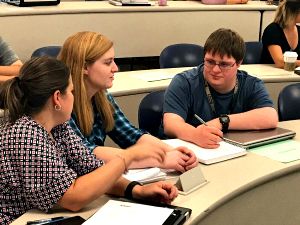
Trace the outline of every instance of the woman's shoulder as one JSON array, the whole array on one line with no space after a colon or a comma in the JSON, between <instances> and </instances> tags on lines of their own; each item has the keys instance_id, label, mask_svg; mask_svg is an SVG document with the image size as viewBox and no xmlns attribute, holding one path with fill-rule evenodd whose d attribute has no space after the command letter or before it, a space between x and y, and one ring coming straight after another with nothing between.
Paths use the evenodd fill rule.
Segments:
<instances>
[{"instance_id":1,"label":"woman's shoulder","mask_svg":"<svg viewBox=\"0 0 300 225\"><path fill-rule=\"evenodd\" d=\"M13 123L8 122L8 120L3 120L0 126L1 137L5 139L6 138L15 138L19 140L27 140L32 137L36 137L43 134L45 131L41 126L34 121L34 120L27 116L22 116Z\"/></svg>"},{"instance_id":2,"label":"woman's shoulder","mask_svg":"<svg viewBox=\"0 0 300 225\"><path fill-rule=\"evenodd\" d=\"M283 29L279 26L280 25L274 22L271 23L266 27L264 31L267 32L275 32L280 31Z\"/></svg>"}]
</instances>

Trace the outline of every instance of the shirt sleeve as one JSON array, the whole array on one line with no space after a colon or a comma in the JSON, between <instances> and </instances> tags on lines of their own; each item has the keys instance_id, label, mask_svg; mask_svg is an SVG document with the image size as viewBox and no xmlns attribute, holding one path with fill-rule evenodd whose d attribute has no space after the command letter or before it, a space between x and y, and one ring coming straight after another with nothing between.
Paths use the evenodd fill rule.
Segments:
<instances>
[{"instance_id":1,"label":"shirt sleeve","mask_svg":"<svg viewBox=\"0 0 300 225\"><path fill-rule=\"evenodd\" d=\"M84 136L81 132L77 124L76 125L75 116L73 113L72 116L70 120L68 122L70 126L81 141L89 150L90 152L94 152L93 151L97 146L94 142L90 142L87 137Z\"/></svg>"},{"instance_id":2,"label":"shirt sleeve","mask_svg":"<svg viewBox=\"0 0 300 225\"><path fill-rule=\"evenodd\" d=\"M248 93L249 93L247 100L248 106L248 108L244 110L247 111L258 108L267 107L274 107L273 103L266 89L262 80L253 77L249 77L249 79L253 79L253 85L247 87L249 87Z\"/></svg>"},{"instance_id":3,"label":"shirt sleeve","mask_svg":"<svg viewBox=\"0 0 300 225\"><path fill-rule=\"evenodd\" d=\"M190 89L191 89L188 83L188 82L183 75L184 74L177 74L172 80L165 93L164 112L165 113L173 113L178 115L184 119L185 120L187 119L188 113L188 108L189 108L188 104L190 101L189 97L190 98L192 94L190 93Z\"/></svg>"},{"instance_id":4,"label":"shirt sleeve","mask_svg":"<svg viewBox=\"0 0 300 225\"><path fill-rule=\"evenodd\" d=\"M114 116L115 122L115 126L112 131L111 130L108 134L111 139L122 148L126 148L131 146L135 144L142 135L147 133L147 132L137 128L130 123L113 98L110 94L107 94L108 99L112 104L115 111Z\"/></svg>"},{"instance_id":5,"label":"shirt sleeve","mask_svg":"<svg viewBox=\"0 0 300 225\"><path fill-rule=\"evenodd\" d=\"M280 27L276 24L275 23L271 23L270 25L266 27L263 33L262 40L263 45L267 47L271 45L277 45L282 46L282 31Z\"/></svg>"},{"instance_id":6,"label":"shirt sleeve","mask_svg":"<svg viewBox=\"0 0 300 225\"><path fill-rule=\"evenodd\" d=\"M18 60L19 59L15 52L12 49L2 38L0 35L0 65L4 66L8 66L12 64Z\"/></svg>"},{"instance_id":7,"label":"shirt sleeve","mask_svg":"<svg viewBox=\"0 0 300 225\"><path fill-rule=\"evenodd\" d=\"M68 166L74 170L78 176L84 175L96 169L105 163L101 160L97 159L95 155L83 144L80 137L79 138L67 122L64 124L59 126L53 129L53 135L56 139L60 140L60 148L64 150L64 156L67 160Z\"/></svg>"}]
</instances>

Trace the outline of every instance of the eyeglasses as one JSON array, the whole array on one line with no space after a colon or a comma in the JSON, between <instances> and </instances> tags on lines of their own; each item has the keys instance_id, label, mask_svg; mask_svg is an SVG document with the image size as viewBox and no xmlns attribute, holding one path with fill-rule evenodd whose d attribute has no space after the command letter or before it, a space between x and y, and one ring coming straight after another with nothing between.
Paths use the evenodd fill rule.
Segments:
<instances>
[{"instance_id":1,"label":"eyeglasses","mask_svg":"<svg viewBox=\"0 0 300 225\"><path fill-rule=\"evenodd\" d=\"M218 63L215 61L211 59L204 59L204 64L207 68L212 69L217 65L219 67L221 71L225 71L231 69L236 63L235 61L233 64L228 62L224 62L222 61Z\"/></svg>"}]
</instances>

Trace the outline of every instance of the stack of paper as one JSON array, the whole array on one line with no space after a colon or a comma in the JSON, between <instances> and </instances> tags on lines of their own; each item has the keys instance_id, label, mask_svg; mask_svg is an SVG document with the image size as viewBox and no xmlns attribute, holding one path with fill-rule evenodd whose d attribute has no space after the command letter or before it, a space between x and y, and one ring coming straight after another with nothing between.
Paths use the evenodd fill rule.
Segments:
<instances>
[{"instance_id":1,"label":"stack of paper","mask_svg":"<svg viewBox=\"0 0 300 225\"><path fill-rule=\"evenodd\" d=\"M162 169L154 167L156 168L137 169L132 169L130 170L125 174L122 176L131 181L137 181L143 183L143 184L157 181L161 180L165 180L167 175L165 172L164 172L160 170Z\"/></svg>"},{"instance_id":2,"label":"stack of paper","mask_svg":"<svg viewBox=\"0 0 300 225\"><path fill-rule=\"evenodd\" d=\"M168 140L164 140L164 142L174 147L184 146L193 151L197 157L199 162L206 164L211 164L230 159L244 155L247 153L245 149L241 147L222 141L221 140L220 145L218 148L214 149L206 149L198 146L192 143L188 142L178 139L170 139Z\"/></svg>"}]
</instances>

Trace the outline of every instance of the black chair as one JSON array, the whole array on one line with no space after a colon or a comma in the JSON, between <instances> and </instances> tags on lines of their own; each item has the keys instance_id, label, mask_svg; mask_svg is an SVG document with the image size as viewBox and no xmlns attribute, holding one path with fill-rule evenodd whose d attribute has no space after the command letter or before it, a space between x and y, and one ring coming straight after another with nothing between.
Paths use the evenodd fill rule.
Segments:
<instances>
[{"instance_id":1,"label":"black chair","mask_svg":"<svg viewBox=\"0 0 300 225\"><path fill-rule=\"evenodd\" d=\"M242 64L259 64L261 61L261 57L263 46L262 42L258 41L253 41L249 42L245 42L246 48L245 56L243 60Z\"/></svg>"},{"instance_id":2,"label":"black chair","mask_svg":"<svg viewBox=\"0 0 300 225\"><path fill-rule=\"evenodd\" d=\"M187 67L191 67L200 65L203 62L204 58L204 52L203 54L204 49L203 47L195 44L191 44L183 43L181 44L176 44L168 46L162 50L162 51L159 58L160 68L166 68Z\"/></svg>"},{"instance_id":3,"label":"black chair","mask_svg":"<svg viewBox=\"0 0 300 225\"><path fill-rule=\"evenodd\" d=\"M147 131L154 136L159 137L159 131L160 125L162 121L163 109L164 100L164 96L165 90L151 92L144 97L139 105L138 114L138 118L139 128L143 129Z\"/></svg>"},{"instance_id":4,"label":"black chair","mask_svg":"<svg viewBox=\"0 0 300 225\"><path fill-rule=\"evenodd\" d=\"M31 57L35 57L48 56L56 58L58 55L61 49L61 46L44 46L46 47L42 47L37 49L32 53Z\"/></svg>"},{"instance_id":5,"label":"black chair","mask_svg":"<svg viewBox=\"0 0 300 225\"><path fill-rule=\"evenodd\" d=\"M279 120L282 121L298 119L300 119L300 83L296 83L298 84L292 84L287 86L283 88L279 94L278 101L278 108Z\"/></svg>"}]
</instances>

